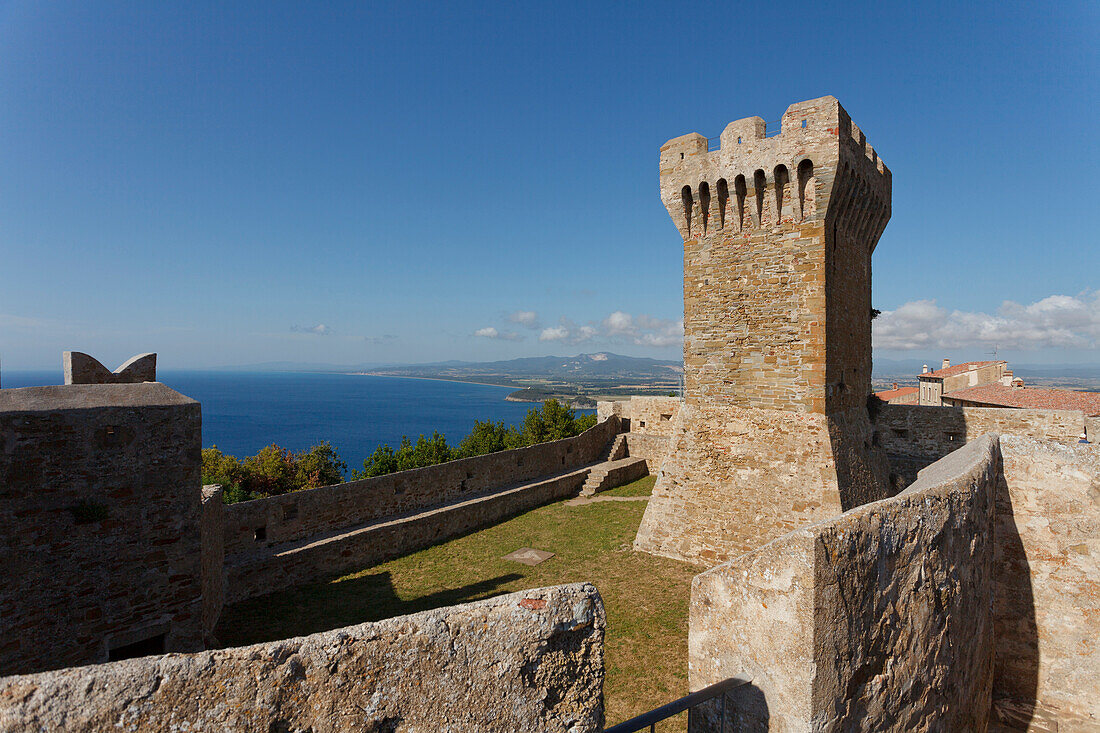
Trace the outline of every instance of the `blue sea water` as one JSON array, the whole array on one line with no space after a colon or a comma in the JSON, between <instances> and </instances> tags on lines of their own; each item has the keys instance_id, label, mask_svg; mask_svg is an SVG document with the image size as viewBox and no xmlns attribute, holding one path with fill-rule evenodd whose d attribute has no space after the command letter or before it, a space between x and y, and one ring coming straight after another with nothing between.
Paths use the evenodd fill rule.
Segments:
<instances>
[{"instance_id":1,"label":"blue sea water","mask_svg":"<svg viewBox=\"0 0 1100 733\"><path fill-rule=\"evenodd\" d=\"M404 434L415 440L417 436L439 430L453 446L470 432L475 420L503 420L508 424L519 424L533 404L504 401L511 388L432 380L333 374L164 371L158 374L159 381L202 404L203 423L202 447L216 446L225 453L243 457L273 443L296 452L328 439L351 469L359 467L380 443L398 444ZM3 388L60 384L58 372L5 372L1 375Z\"/></svg>"}]
</instances>

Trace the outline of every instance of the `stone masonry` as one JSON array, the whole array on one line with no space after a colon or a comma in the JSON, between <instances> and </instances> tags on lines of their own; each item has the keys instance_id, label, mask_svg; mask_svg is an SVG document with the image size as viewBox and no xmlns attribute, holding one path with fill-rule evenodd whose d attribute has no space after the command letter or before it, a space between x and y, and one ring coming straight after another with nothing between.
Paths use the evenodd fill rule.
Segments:
<instances>
[{"instance_id":1,"label":"stone masonry","mask_svg":"<svg viewBox=\"0 0 1100 733\"><path fill-rule=\"evenodd\" d=\"M203 569L200 434L200 404L158 383L38 387L0 390L0 569L5 580L0 586L0 615L6 632L0 640L0 675L100 662L157 651L191 651L203 648ZM218 609L207 607L204 615L212 624ZM220 583L220 574L207 582Z\"/></svg>"},{"instance_id":2,"label":"stone masonry","mask_svg":"<svg viewBox=\"0 0 1100 733\"><path fill-rule=\"evenodd\" d=\"M0 679L0 731L127 731L131 733L253 731L267 732L312 731L316 733L406 731L596 733L603 725L602 683L605 616L599 593L588 583L528 590L487 600L251 646L192 654L155 656L108 664Z\"/></svg>"},{"instance_id":3,"label":"stone masonry","mask_svg":"<svg viewBox=\"0 0 1100 733\"><path fill-rule=\"evenodd\" d=\"M870 391L871 254L890 216L891 174L835 98L825 97L793 105L783 114L781 134L768 136L759 116L736 121L725 127L718 150L709 150L707 139L695 133L670 140L660 151L660 189L663 202L684 240L685 402L673 421L671 447L635 542L636 549L681 559L712 562L739 555L791 530L888 494L885 458L874 448L866 404Z\"/></svg>"}]
</instances>

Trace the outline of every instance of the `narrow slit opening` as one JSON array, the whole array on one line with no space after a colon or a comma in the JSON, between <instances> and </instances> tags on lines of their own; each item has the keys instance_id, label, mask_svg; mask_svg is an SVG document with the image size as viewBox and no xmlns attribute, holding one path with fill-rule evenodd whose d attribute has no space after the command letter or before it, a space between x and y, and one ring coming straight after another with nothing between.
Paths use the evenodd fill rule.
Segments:
<instances>
[{"instance_id":1,"label":"narrow slit opening","mask_svg":"<svg viewBox=\"0 0 1100 733\"><path fill-rule=\"evenodd\" d=\"M765 202L766 186L766 177L763 170L759 169L754 172L754 189L756 201L756 205L757 221L758 225L763 225L763 214Z\"/></svg>"},{"instance_id":2,"label":"narrow slit opening","mask_svg":"<svg viewBox=\"0 0 1100 733\"><path fill-rule=\"evenodd\" d=\"M701 182L699 186L699 193L702 217L703 230L704 234L707 232L710 212L709 208L711 196L710 195L709 184L706 182Z\"/></svg>"},{"instance_id":3,"label":"narrow slit opening","mask_svg":"<svg viewBox=\"0 0 1100 733\"><path fill-rule=\"evenodd\" d=\"M682 199L684 215L688 237L690 237L691 229L691 219L693 204L694 202L690 186L685 185L682 189Z\"/></svg>"},{"instance_id":4,"label":"narrow slit opening","mask_svg":"<svg viewBox=\"0 0 1100 733\"><path fill-rule=\"evenodd\" d=\"M781 164L774 169L774 173L776 204L776 223L782 222L784 198L789 178L788 168L785 165Z\"/></svg>"},{"instance_id":5,"label":"narrow slit opening","mask_svg":"<svg viewBox=\"0 0 1100 733\"><path fill-rule=\"evenodd\" d=\"M720 219L720 227L724 228L725 224L726 210L729 199L728 185L726 179L723 178L718 180L717 185L718 206Z\"/></svg>"}]
</instances>

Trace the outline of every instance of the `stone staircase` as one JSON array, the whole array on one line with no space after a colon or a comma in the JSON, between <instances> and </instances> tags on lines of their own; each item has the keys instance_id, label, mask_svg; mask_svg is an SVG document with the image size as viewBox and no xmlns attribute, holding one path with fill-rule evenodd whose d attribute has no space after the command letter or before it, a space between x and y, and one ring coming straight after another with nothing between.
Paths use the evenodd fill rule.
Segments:
<instances>
[{"instance_id":1,"label":"stone staircase","mask_svg":"<svg viewBox=\"0 0 1100 733\"><path fill-rule=\"evenodd\" d=\"M580 496L589 497L599 492L622 485L648 475L648 466L644 458L632 458L627 456L628 450L626 434L618 434L611 443L604 455L601 463L593 465L581 490Z\"/></svg>"},{"instance_id":2,"label":"stone staircase","mask_svg":"<svg viewBox=\"0 0 1100 733\"><path fill-rule=\"evenodd\" d=\"M619 433L614 439L609 447L605 452L602 458L603 462L615 461L627 457L628 453L627 436L625 433Z\"/></svg>"}]
</instances>

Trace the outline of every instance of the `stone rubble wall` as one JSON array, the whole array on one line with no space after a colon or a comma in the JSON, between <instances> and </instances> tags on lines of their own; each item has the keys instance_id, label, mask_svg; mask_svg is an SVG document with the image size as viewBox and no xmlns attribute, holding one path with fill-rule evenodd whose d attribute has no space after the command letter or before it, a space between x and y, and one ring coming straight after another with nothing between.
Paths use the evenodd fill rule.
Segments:
<instances>
[{"instance_id":1,"label":"stone rubble wall","mask_svg":"<svg viewBox=\"0 0 1100 733\"><path fill-rule=\"evenodd\" d=\"M985 433L993 432L1051 440L1066 444L1077 444L1086 420L1080 411L1066 411L973 407L938 407L888 404L880 406L874 418L874 442L888 454L895 486L905 486L915 481L918 471Z\"/></svg>"},{"instance_id":2,"label":"stone rubble wall","mask_svg":"<svg viewBox=\"0 0 1100 733\"><path fill-rule=\"evenodd\" d=\"M346 731L533 731L581 733L600 731L603 723L602 693L605 616L601 599L592 584L577 584L524 591L487 600L265 644L186 655L165 655L0 680L0 730L165 732L169 731L313 731L319 733Z\"/></svg>"},{"instance_id":3,"label":"stone rubble wall","mask_svg":"<svg viewBox=\"0 0 1100 733\"><path fill-rule=\"evenodd\" d=\"M689 675L692 690L735 676L749 676L752 682L728 695L741 729L773 731L844 730L907 731L956 730L985 731L990 708L993 671L993 511L1000 456L996 435L972 442L924 471L916 484L894 497L861 506L823 523L805 527L695 577L690 608Z\"/></svg>"},{"instance_id":4,"label":"stone rubble wall","mask_svg":"<svg viewBox=\"0 0 1100 733\"><path fill-rule=\"evenodd\" d=\"M828 420L825 415L749 408L727 408L688 404L679 411L668 455L664 461L634 543L634 549L672 558L709 565L736 557L800 527L838 515L844 510L830 440Z\"/></svg>"},{"instance_id":5,"label":"stone rubble wall","mask_svg":"<svg viewBox=\"0 0 1100 733\"><path fill-rule=\"evenodd\" d=\"M645 458L650 472L654 474L658 472L670 449L670 437L659 435L653 435L629 433L624 434L627 447L627 456L632 457Z\"/></svg>"},{"instance_id":6,"label":"stone rubble wall","mask_svg":"<svg viewBox=\"0 0 1100 733\"><path fill-rule=\"evenodd\" d=\"M201 416L199 404L158 383L135 384L73 385L0 390L0 619L5 632L0 640L0 674L11 674L106 661L110 650L162 636L165 649L173 652L203 649L201 462Z\"/></svg>"},{"instance_id":7,"label":"stone rubble wall","mask_svg":"<svg viewBox=\"0 0 1100 733\"><path fill-rule=\"evenodd\" d=\"M1100 731L1100 446L1067 444L1006 435L1001 438L1003 470L997 497L997 533L995 599L995 707L1002 713L1015 711L1016 721L1030 722L1033 730Z\"/></svg>"},{"instance_id":8,"label":"stone rubble wall","mask_svg":"<svg viewBox=\"0 0 1100 733\"><path fill-rule=\"evenodd\" d=\"M599 461L605 448L618 432L618 418L603 421L579 436L514 450L505 451L372 478L229 505L225 513L225 551L227 556L302 539L389 517L411 513L449 502L471 498L509 485L562 473Z\"/></svg>"}]
</instances>

